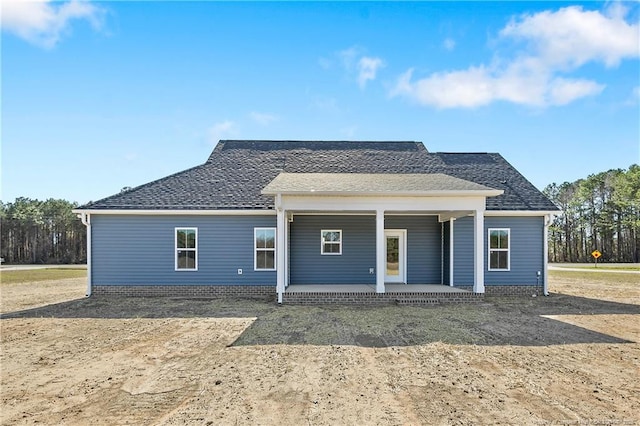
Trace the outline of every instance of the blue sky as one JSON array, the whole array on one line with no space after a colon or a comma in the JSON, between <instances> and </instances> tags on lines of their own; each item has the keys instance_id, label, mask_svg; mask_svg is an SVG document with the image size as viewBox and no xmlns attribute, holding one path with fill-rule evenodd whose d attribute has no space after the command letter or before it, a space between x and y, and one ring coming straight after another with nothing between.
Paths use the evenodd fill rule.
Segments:
<instances>
[{"instance_id":1,"label":"blue sky","mask_svg":"<svg viewBox=\"0 0 640 426\"><path fill-rule=\"evenodd\" d=\"M625 168L640 161L640 48L638 3L487 2L265 3L231 2L2 2L2 202L13 201L16 197L59 198L85 203L205 162L218 139L421 140L430 151L461 152L499 152L540 189L552 182L570 181L612 168Z\"/></svg>"}]
</instances>

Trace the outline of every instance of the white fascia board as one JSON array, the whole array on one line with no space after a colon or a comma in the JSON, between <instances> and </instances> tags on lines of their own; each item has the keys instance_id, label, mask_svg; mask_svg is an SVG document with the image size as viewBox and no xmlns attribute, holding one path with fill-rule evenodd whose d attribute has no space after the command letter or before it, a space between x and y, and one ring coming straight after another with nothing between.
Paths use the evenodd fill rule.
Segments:
<instances>
[{"instance_id":1,"label":"white fascia board","mask_svg":"<svg viewBox=\"0 0 640 426\"><path fill-rule=\"evenodd\" d=\"M276 210L175 210L131 209L75 209L71 211L76 214L107 215L156 215L160 216L169 215L224 215L267 216L276 216Z\"/></svg>"},{"instance_id":2,"label":"white fascia board","mask_svg":"<svg viewBox=\"0 0 640 426\"><path fill-rule=\"evenodd\" d=\"M292 211L344 211L348 212L365 211L377 211L377 210L398 212L423 211L464 210L485 210L485 197L480 196L472 197L403 197L396 196L392 197L370 197L310 196L296 196L282 195L282 208Z\"/></svg>"},{"instance_id":3,"label":"white fascia board","mask_svg":"<svg viewBox=\"0 0 640 426\"><path fill-rule=\"evenodd\" d=\"M491 190L442 190L420 191L394 192L380 192L358 191L289 191L285 192L265 191L261 191L262 195L303 196L323 196L346 197L446 197L450 196L457 197L490 197L502 195L505 191L501 190L489 189Z\"/></svg>"},{"instance_id":4,"label":"white fascia board","mask_svg":"<svg viewBox=\"0 0 640 426\"><path fill-rule=\"evenodd\" d=\"M511 216L509 217L520 216L518 217L535 216L557 215L561 214L561 211L537 211L505 210L486 210L484 214L486 218L487 216L500 217L504 217Z\"/></svg>"}]
</instances>

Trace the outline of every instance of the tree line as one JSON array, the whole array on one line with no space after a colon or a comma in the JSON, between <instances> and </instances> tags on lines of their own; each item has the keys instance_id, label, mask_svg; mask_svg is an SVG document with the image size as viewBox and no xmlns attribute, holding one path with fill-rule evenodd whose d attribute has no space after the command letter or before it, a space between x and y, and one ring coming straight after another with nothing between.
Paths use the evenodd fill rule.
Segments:
<instances>
[{"instance_id":1,"label":"tree line","mask_svg":"<svg viewBox=\"0 0 640 426\"><path fill-rule=\"evenodd\" d=\"M29 263L38 264L48 264L63 263L68 264L85 263L87 258L86 247L86 228L72 211L78 204L58 199L50 199L42 201L21 197L10 203L0 203L0 255L6 263L17 264Z\"/></svg>"},{"instance_id":2,"label":"tree line","mask_svg":"<svg viewBox=\"0 0 640 426\"><path fill-rule=\"evenodd\" d=\"M640 166L635 164L626 169L614 169L590 175L586 178L560 184L552 183L542 191L563 211L554 220L549 229L549 259L553 262L593 262L592 252L598 250L603 256L597 261L612 262L640 262Z\"/></svg>"}]
</instances>

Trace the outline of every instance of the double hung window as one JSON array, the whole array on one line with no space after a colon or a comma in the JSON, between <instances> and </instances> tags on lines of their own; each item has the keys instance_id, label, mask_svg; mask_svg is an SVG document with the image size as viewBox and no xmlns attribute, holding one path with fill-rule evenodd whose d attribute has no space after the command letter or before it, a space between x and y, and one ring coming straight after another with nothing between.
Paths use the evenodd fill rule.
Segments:
<instances>
[{"instance_id":1,"label":"double hung window","mask_svg":"<svg viewBox=\"0 0 640 426\"><path fill-rule=\"evenodd\" d=\"M508 271L510 268L510 229L488 229L489 243L489 270L501 270Z\"/></svg>"},{"instance_id":2,"label":"double hung window","mask_svg":"<svg viewBox=\"0 0 640 426\"><path fill-rule=\"evenodd\" d=\"M276 228L254 228L254 269L264 271L276 269L276 246L275 242L276 238Z\"/></svg>"},{"instance_id":3,"label":"double hung window","mask_svg":"<svg viewBox=\"0 0 640 426\"><path fill-rule=\"evenodd\" d=\"M185 271L193 270L193 271L197 270L197 228L175 228L175 270L187 270Z\"/></svg>"},{"instance_id":4,"label":"double hung window","mask_svg":"<svg viewBox=\"0 0 640 426\"><path fill-rule=\"evenodd\" d=\"M321 230L321 255L342 255L342 230Z\"/></svg>"}]
</instances>

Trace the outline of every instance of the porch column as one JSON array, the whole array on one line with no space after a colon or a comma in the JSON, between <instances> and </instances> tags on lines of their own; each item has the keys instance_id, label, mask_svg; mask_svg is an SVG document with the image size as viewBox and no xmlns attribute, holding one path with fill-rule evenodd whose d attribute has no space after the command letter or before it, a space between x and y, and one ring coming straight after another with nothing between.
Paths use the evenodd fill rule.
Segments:
<instances>
[{"instance_id":1,"label":"porch column","mask_svg":"<svg viewBox=\"0 0 640 426\"><path fill-rule=\"evenodd\" d=\"M473 291L476 293L485 293L484 282L484 210L476 210L474 217L474 231L475 235L474 242L474 280Z\"/></svg>"},{"instance_id":2,"label":"porch column","mask_svg":"<svg viewBox=\"0 0 640 426\"><path fill-rule=\"evenodd\" d=\"M278 302L281 304L283 300L283 294L285 290L285 282L286 254L287 254L285 233L286 219L286 211L278 206L277 211L276 246L276 270L277 284L276 286Z\"/></svg>"},{"instance_id":3,"label":"porch column","mask_svg":"<svg viewBox=\"0 0 640 426\"><path fill-rule=\"evenodd\" d=\"M386 259L385 248L384 221L384 210L377 210L376 213L376 293L385 293L385 282L384 284Z\"/></svg>"},{"instance_id":4,"label":"porch column","mask_svg":"<svg viewBox=\"0 0 640 426\"><path fill-rule=\"evenodd\" d=\"M283 212L285 219L285 233L284 237L285 243L284 251L285 255L284 264L285 262L284 271L284 284L285 288L289 286L290 282L289 281L289 241L290 229L289 212Z\"/></svg>"},{"instance_id":5,"label":"porch column","mask_svg":"<svg viewBox=\"0 0 640 426\"><path fill-rule=\"evenodd\" d=\"M92 236L91 215L87 213L80 213L78 216L86 227L86 238L87 244L86 248L87 260L87 279L86 296L89 297L92 295Z\"/></svg>"},{"instance_id":6,"label":"porch column","mask_svg":"<svg viewBox=\"0 0 640 426\"><path fill-rule=\"evenodd\" d=\"M450 230L449 235L449 286L454 286L454 224L455 218L450 218L449 221Z\"/></svg>"},{"instance_id":7,"label":"porch column","mask_svg":"<svg viewBox=\"0 0 640 426\"><path fill-rule=\"evenodd\" d=\"M550 215L545 215L543 221L544 219L543 240L543 269L542 273L544 274L543 279L543 296L549 296L548 287L548 229L553 217Z\"/></svg>"}]
</instances>

